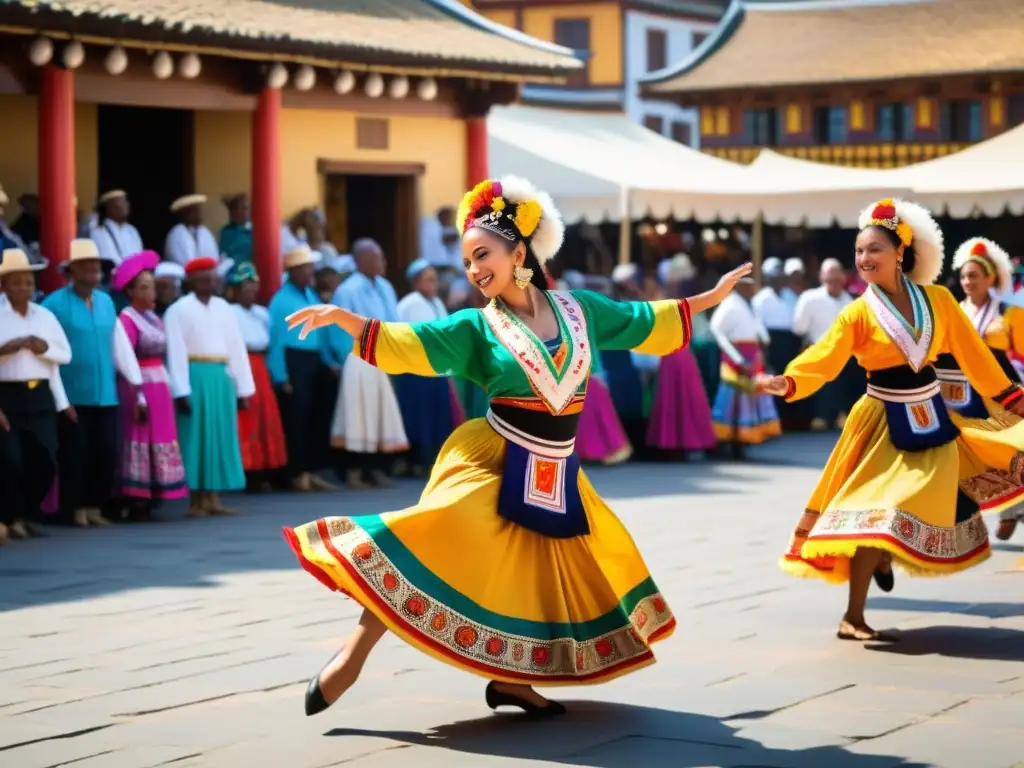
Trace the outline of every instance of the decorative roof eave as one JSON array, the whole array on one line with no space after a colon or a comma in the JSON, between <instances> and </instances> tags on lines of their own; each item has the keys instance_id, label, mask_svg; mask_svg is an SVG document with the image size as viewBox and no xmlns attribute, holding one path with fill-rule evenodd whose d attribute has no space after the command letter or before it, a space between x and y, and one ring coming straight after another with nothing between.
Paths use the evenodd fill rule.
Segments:
<instances>
[{"instance_id":1,"label":"decorative roof eave","mask_svg":"<svg viewBox=\"0 0 1024 768\"><path fill-rule=\"evenodd\" d=\"M440 77L458 77L497 81L563 83L576 67L534 66L522 63L460 59L456 56L437 57L344 45L327 45L284 37L254 37L173 26L158 25L94 15L70 15L39 8L33 10L6 5L4 19L12 23L0 24L0 33L31 36L42 35L56 39L74 39L83 43L149 50L161 50L254 61L295 63L327 68Z\"/></svg>"},{"instance_id":2,"label":"decorative roof eave","mask_svg":"<svg viewBox=\"0 0 1024 768\"><path fill-rule=\"evenodd\" d=\"M676 65L649 74L638 79L642 90L652 95L659 94L674 93L677 89L669 87L670 81L695 69L725 45L742 23L745 14L743 0L732 0L716 29L687 57Z\"/></svg>"}]
</instances>

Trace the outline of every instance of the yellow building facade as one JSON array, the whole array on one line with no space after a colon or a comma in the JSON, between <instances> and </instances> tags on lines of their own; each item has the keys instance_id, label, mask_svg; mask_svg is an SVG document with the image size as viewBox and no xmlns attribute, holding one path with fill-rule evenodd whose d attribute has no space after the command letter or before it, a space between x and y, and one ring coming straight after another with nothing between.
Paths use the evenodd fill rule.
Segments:
<instances>
[{"instance_id":1,"label":"yellow building facade","mask_svg":"<svg viewBox=\"0 0 1024 768\"><path fill-rule=\"evenodd\" d=\"M421 165L425 168L417 186L418 215L427 215L443 205L456 205L464 190L466 174L466 133L463 121L454 117L423 117L401 116L389 120L389 147L383 150L360 149L356 140L357 112L319 109L286 109L282 110L280 209L285 216L302 208L324 204L324 174L318 171L318 161L326 160L358 164ZM227 222L227 211L218 201L224 196L250 189L252 120L249 112L201 110L195 111L194 174L196 190L210 198L205 210L207 224L215 231ZM38 97L26 95L0 95L0 182L11 200L7 218L11 221L21 213L17 201L22 194L37 194ZM75 109L75 178L79 209L92 209L99 193L99 165L98 104L79 102Z\"/></svg>"}]
</instances>

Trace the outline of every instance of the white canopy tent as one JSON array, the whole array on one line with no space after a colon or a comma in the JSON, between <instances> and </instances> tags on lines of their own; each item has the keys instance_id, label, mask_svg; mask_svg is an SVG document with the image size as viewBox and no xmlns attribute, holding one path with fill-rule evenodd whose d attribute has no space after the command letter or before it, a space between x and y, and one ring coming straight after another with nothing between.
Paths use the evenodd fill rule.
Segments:
<instances>
[{"instance_id":1,"label":"white canopy tent","mask_svg":"<svg viewBox=\"0 0 1024 768\"><path fill-rule=\"evenodd\" d=\"M515 105L492 108L488 120L490 163L494 176L513 174L527 178L553 196L567 223L617 221L637 211L631 200L641 189L645 201L664 207L667 198L659 193L684 188L699 198L702 188L716 189L719 183L741 188L751 172L746 167L704 154L665 138L633 122L621 114L601 114ZM713 204L708 215L704 220L717 218Z\"/></svg>"}]
</instances>

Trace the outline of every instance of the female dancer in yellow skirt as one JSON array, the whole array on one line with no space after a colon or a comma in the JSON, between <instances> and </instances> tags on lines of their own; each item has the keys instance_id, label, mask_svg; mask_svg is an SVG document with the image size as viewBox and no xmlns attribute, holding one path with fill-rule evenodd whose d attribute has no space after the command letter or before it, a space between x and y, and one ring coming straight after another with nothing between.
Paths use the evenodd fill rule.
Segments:
<instances>
[{"instance_id":1,"label":"female dancer in yellow skirt","mask_svg":"<svg viewBox=\"0 0 1024 768\"><path fill-rule=\"evenodd\" d=\"M958 270L966 297L961 306L985 344L991 349L1002 369L1012 381L1020 383L1020 375L1010 356L1024 356L1024 310L1002 304L997 297L1012 289L1012 265L1008 254L994 242L978 237L965 241L954 254L953 268ZM1018 423L1021 418L974 391L952 353L945 352L938 357L935 365L946 404L954 411L954 424L996 431ZM1006 540L1011 537L1019 521L1024 518L1024 487L1005 471L989 470L982 474L962 481L961 488L977 503L983 513L1000 513L1000 524L996 532L997 539Z\"/></svg>"},{"instance_id":2,"label":"female dancer in yellow skirt","mask_svg":"<svg viewBox=\"0 0 1024 768\"><path fill-rule=\"evenodd\" d=\"M887 570L889 558L912 575L942 575L964 570L985 560L990 555L987 531L976 504L959 489L959 481L991 469L1006 470L1019 484L1024 466L1024 425L997 432L955 425L942 399L933 363L944 348L952 351L975 390L1017 414L1024 412L1024 391L1011 382L947 289L931 285L943 267L942 233L926 210L901 200L883 200L862 212L855 253L857 267L870 289L842 311L828 334L791 362L782 376L760 376L755 383L760 389L793 400L809 396L838 375L852 354L868 374L868 390L852 411L791 540L781 567L796 576L815 576L834 583L849 582L848 604L837 633L840 638L858 641L888 639L867 625L864 610L868 588L876 569Z\"/></svg>"},{"instance_id":3,"label":"female dancer in yellow skirt","mask_svg":"<svg viewBox=\"0 0 1024 768\"><path fill-rule=\"evenodd\" d=\"M650 644L671 634L676 621L624 526L598 496L580 469L573 443L593 362L599 349L630 349L664 356L689 343L691 314L717 305L752 267L748 264L723 277L715 290L687 299L622 304L589 291L549 291L541 267L561 246L564 228L550 198L518 178L482 182L465 196L458 213L467 278L491 301L482 309L464 309L442 320L414 324L380 323L332 306L306 308L288 320L303 333L334 324L356 338L356 355L390 374L466 377L487 391L490 399L488 414L458 427L443 447L419 503L409 509L370 516L322 519L284 532L304 568L331 589L345 593L364 607L360 623L336 657L309 683L306 714L323 711L355 682L369 651L388 628L416 648L454 666L490 679L485 695L489 707L516 706L537 717L561 714L565 708L538 695L531 686L601 683L654 662Z\"/></svg>"}]
</instances>

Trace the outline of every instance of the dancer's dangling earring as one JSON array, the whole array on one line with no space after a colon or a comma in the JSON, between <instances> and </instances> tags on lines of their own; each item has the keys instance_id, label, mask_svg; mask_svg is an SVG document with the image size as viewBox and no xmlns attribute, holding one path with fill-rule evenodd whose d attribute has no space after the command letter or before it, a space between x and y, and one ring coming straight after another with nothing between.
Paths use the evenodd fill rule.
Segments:
<instances>
[{"instance_id":1,"label":"dancer's dangling earring","mask_svg":"<svg viewBox=\"0 0 1024 768\"><path fill-rule=\"evenodd\" d=\"M516 286L524 291L530 283L534 273L532 269L520 265L516 265L513 272L513 279Z\"/></svg>"}]
</instances>

